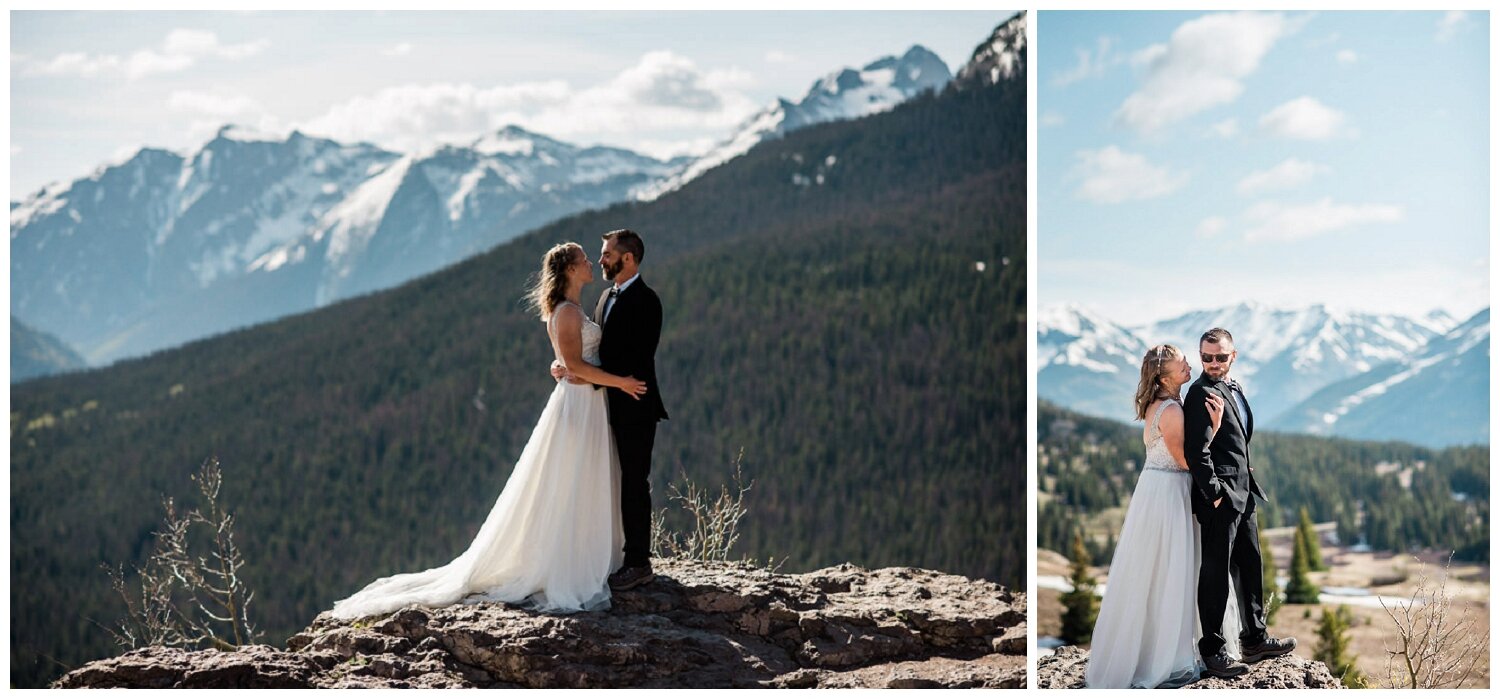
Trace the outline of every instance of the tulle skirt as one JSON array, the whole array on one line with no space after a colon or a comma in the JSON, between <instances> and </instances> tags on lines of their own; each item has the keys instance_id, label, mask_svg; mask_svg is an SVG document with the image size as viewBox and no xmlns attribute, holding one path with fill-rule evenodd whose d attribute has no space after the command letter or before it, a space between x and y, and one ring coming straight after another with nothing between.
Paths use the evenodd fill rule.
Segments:
<instances>
[{"instance_id":1,"label":"tulle skirt","mask_svg":"<svg viewBox=\"0 0 1500 699\"><path fill-rule=\"evenodd\" d=\"M554 613L609 608L608 575L622 564L623 536L619 512L619 468L603 391L563 381L555 388L511 475L473 542L456 560L438 568L380 578L353 595L335 603L331 615L347 619L385 613L410 605L443 606L461 602L500 601Z\"/></svg>"},{"instance_id":2,"label":"tulle skirt","mask_svg":"<svg viewBox=\"0 0 1500 699\"><path fill-rule=\"evenodd\" d=\"M1175 686L1195 680L1201 671L1195 641L1202 636L1195 599L1200 559L1200 531L1190 507L1191 478L1187 472L1143 469L1131 500L1111 563L1104 596L1094 629L1085 681L1090 688L1118 688ZM1232 589L1224 628L1232 654L1237 654L1238 616Z\"/></svg>"}]
</instances>

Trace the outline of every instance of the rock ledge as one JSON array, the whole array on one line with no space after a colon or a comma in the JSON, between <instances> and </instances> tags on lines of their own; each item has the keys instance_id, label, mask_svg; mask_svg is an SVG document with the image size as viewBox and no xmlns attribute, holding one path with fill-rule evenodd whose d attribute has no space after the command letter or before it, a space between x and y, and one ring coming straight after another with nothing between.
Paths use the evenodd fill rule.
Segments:
<instances>
[{"instance_id":1,"label":"rock ledge","mask_svg":"<svg viewBox=\"0 0 1500 699\"><path fill-rule=\"evenodd\" d=\"M1292 655L1288 655L1254 664L1248 674L1230 680L1208 677L1188 685L1185 689L1290 689L1313 688L1343 688L1339 680L1333 677L1323 663ZM1043 689L1062 689L1083 688L1088 656L1088 650L1075 646L1065 646L1057 649L1053 654L1041 658L1038 664L1038 686Z\"/></svg>"},{"instance_id":2,"label":"rock ledge","mask_svg":"<svg viewBox=\"0 0 1500 699\"><path fill-rule=\"evenodd\" d=\"M413 607L350 622L321 615L280 649L252 645L232 652L149 647L84 665L56 681L54 687L267 688L545 687L578 688L615 687L961 687L1016 688L1025 686L1025 596L988 582L914 568L863 569L847 564L804 574L784 575L741 564L660 560L655 582L615 596L611 611L560 615L539 614L500 604L457 605L444 608Z\"/></svg>"}]
</instances>

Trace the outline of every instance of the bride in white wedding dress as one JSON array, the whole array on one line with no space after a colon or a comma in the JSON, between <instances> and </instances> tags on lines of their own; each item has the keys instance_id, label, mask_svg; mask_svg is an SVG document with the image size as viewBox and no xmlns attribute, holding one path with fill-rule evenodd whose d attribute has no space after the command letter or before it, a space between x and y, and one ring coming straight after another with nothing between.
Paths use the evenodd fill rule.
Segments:
<instances>
[{"instance_id":1,"label":"bride in white wedding dress","mask_svg":"<svg viewBox=\"0 0 1500 699\"><path fill-rule=\"evenodd\" d=\"M438 568L380 578L346 599L335 602L332 616L347 619L385 613L410 605L443 606L460 602L501 601L543 611L564 612L607 608L611 597L606 578L622 563L623 534L621 529L618 458L609 425L604 393L592 384L615 387L639 398L647 384L634 378L616 376L598 369L601 328L586 317L578 302L582 288L593 279L592 265L580 245L566 242L547 251L531 299L544 321L557 359L582 383L558 382L507 482L473 542L458 558Z\"/></svg>"},{"instance_id":2,"label":"bride in white wedding dress","mask_svg":"<svg viewBox=\"0 0 1500 699\"><path fill-rule=\"evenodd\" d=\"M1143 434L1147 455L1129 505L1109 570L1105 595L1094 627L1085 681L1089 688L1179 687L1198 678L1200 670L1196 641L1201 635L1196 599L1197 579L1200 563L1199 526L1192 513L1189 490L1192 484L1183 447L1183 412L1179 400L1180 390L1191 378L1191 370L1178 347L1164 344L1150 349L1144 357L1135 402L1136 419L1147 420ZM1232 597L1224 626L1230 654L1237 656L1238 616ZM1216 433L1225 408L1222 399L1210 395L1208 409Z\"/></svg>"}]
</instances>

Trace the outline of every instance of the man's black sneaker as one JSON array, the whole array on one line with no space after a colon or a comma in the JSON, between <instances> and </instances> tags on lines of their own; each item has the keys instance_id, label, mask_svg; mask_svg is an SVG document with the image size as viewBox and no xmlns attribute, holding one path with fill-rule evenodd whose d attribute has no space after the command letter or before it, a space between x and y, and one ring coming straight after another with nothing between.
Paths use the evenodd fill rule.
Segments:
<instances>
[{"instance_id":1,"label":"man's black sneaker","mask_svg":"<svg viewBox=\"0 0 1500 699\"><path fill-rule=\"evenodd\" d=\"M1289 654L1296 646L1296 640L1290 637L1279 639L1268 636L1259 643L1252 646L1245 646L1242 650L1242 658L1245 663L1255 663L1263 660Z\"/></svg>"},{"instance_id":2,"label":"man's black sneaker","mask_svg":"<svg viewBox=\"0 0 1500 699\"><path fill-rule=\"evenodd\" d=\"M1205 674L1221 678L1234 678L1248 673L1250 669L1248 665L1234 660L1226 650L1222 649L1213 656L1204 658Z\"/></svg>"}]
</instances>

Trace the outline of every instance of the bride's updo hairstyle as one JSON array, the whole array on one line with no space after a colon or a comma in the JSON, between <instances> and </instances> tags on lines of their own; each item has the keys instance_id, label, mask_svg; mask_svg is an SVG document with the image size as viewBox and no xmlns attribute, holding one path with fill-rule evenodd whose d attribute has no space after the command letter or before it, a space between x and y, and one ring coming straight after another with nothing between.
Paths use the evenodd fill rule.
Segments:
<instances>
[{"instance_id":1,"label":"bride's updo hairstyle","mask_svg":"<svg viewBox=\"0 0 1500 699\"><path fill-rule=\"evenodd\" d=\"M565 299L567 283L567 271L583 251L579 244L571 242L555 245L543 255L541 269L537 274L533 283L529 286L525 297L531 307L535 309L543 322L548 321L557 305Z\"/></svg>"},{"instance_id":2,"label":"bride's updo hairstyle","mask_svg":"<svg viewBox=\"0 0 1500 699\"><path fill-rule=\"evenodd\" d=\"M1143 358L1140 373L1140 379L1134 398L1136 419L1145 420L1147 408L1159 398L1177 398L1167 391L1162 381L1168 370L1167 366L1173 359L1184 358L1181 349L1169 344L1164 344L1150 348Z\"/></svg>"}]
</instances>

